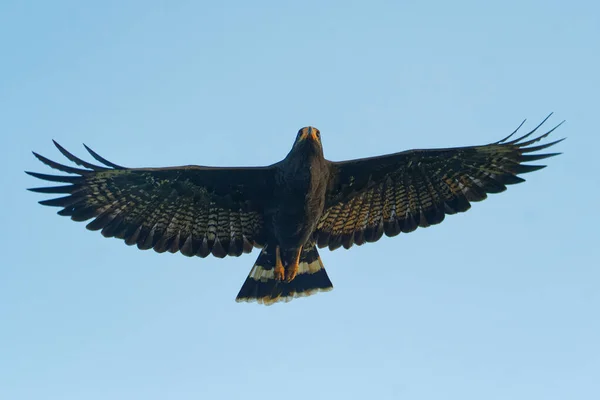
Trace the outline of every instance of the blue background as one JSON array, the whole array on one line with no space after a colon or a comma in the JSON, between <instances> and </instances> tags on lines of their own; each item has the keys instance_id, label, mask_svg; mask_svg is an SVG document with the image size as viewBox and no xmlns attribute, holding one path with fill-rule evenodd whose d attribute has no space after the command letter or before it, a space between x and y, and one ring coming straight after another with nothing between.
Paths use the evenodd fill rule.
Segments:
<instances>
[{"instance_id":1,"label":"blue background","mask_svg":"<svg viewBox=\"0 0 600 400\"><path fill-rule=\"evenodd\" d=\"M598 212L600 193L597 162L600 71L600 7L593 1L419 1L219 1L102 1L2 1L0 8L1 253L0 258L0 399L398 399L600 399ZM550 167L527 176L527 182L475 205L468 213L448 217L443 224L347 251L320 252L336 289L332 292L269 307L232 301L258 254L221 260L142 252L101 236L35 203L45 197L24 190L41 184L22 171L51 172L31 156L30 149L64 162L50 139L85 157L82 141L110 160L127 166L214 165L268 165L288 153L299 127L313 125L321 129L326 158L340 160L420 148L482 144L501 139L527 117L527 130L552 111L556 112L546 127L568 120L552 137L569 137L555 148L565 154L547 161Z\"/></svg>"}]
</instances>

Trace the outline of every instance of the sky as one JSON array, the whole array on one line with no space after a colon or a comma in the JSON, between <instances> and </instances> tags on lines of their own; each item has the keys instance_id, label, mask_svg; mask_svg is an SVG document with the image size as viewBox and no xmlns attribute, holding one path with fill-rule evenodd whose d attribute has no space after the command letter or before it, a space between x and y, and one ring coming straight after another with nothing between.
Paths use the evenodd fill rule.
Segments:
<instances>
[{"instance_id":1,"label":"sky","mask_svg":"<svg viewBox=\"0 0 600 400\"><path fill-rule=\"evenodd\" d=\"M600 276L598 260L600 183L597 162L600 77L600 6L594 1L289 1L106 1L100 2L3 0L0 5L0 162L2 246L0 257L0 399L288 399L600 399ZM335 290L271 307L233 301L258 253L235 258L193 258L137 250L91 231L35 203L47 197L24 190L42 184L22 171L52 172L33 157L31 150L65 163L50 139L89 161L82 142L115 163L135 167L196 164L226 166L268 165L286 156L300 127L312 125L320 129L327 159L340 160L377 155L409 149L483 144L502 139L526 117L525 130L533 127L552 111L547 127L566 121L551 137L568 139L555 147L563 155L547 160L548 168L526 176L526 182L474 205L469 212L448 217L442 224L363 246L320 253Z\"/></svg>"}]
</instances>

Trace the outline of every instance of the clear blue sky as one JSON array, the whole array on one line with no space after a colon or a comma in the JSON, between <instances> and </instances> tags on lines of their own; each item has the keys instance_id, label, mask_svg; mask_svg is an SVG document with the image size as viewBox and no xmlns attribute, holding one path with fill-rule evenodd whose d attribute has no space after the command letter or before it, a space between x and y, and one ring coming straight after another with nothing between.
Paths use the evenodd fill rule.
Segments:
<instances>
[{"instance_id":1,"label":"clear blue sky","mask_svg":"<svg viewBox=\"0 0 600 400\"><path fill-rule=\"evenodd\" d=\"M599 232L600 181L598 175L600 64L600 7L593 1L418 2L414 1L226 1L220 2L105 1L2 1L0 7L0 133L2 251L0 257L0 399L338 399L600 399ZM339 160L419 148L483 144L503 138L526 117L531 128L551 111L556 113L548 125L568 120L553 137L569 136L557 149L564 155L548 160L549 168L527 176L528 181L476 205L467 213L449 217L440 225L347 251L321 252L335 291L270 307L233 302L257 254L221 260L142 252L101 236L35 202L45 197L24 190L40 183L21 171L50 172L30 154L31 149L61 161L51 138L83 157L82 141L113 162L128 166L213 165L262 165L276 162L289 151L298 128L312 124L321 130L327 158Z\"/></svg>"}]
</instances>

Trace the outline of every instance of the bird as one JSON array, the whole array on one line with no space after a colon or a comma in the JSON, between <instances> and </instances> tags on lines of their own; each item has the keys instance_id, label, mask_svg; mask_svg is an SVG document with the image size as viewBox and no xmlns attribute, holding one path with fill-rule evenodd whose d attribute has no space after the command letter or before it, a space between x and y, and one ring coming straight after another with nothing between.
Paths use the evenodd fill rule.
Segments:
<instances>
[{"instance_id":1,"label":"bird","mask_svg":"<svg viewBox=\"0 0 600 400\"><path fill-rule=\"evenodd\" d=\"M28 189L34 192L61 196L40 201L41 205L60 207L58 214L79 221L91 220L86 227L107 237L122 239L128 245L163 252L180 253L189 257L236 257L258 248L258 257L236 298L238 302L256 302L268 305L331 290L333 286L318 252L320 248L345 249L377 241L384 236L392 237L441 223L446 216L467 211L473 202L483 201L489 194L505 191L506 186L523 182L521 175L546 167L527 163L562 154L541 152L565 139L534 145L547 137L565 121L538 136L534 135L552 114L523 136L513 139L525 121L504 139L487 145L405 151L379 156L336 162L325 159L319 130L311 126L300 129L287 156L277 163L261 167L213 167L193 165L161 168L127 168L107 160L84 144L85 149L101 166L77 158L54 140L55 146L67 159L82 168L60 164L34 152L34 156L48 166L65 174L53 175L24 171L33 177L63 185Z\"/></svg>"}]
</instances>

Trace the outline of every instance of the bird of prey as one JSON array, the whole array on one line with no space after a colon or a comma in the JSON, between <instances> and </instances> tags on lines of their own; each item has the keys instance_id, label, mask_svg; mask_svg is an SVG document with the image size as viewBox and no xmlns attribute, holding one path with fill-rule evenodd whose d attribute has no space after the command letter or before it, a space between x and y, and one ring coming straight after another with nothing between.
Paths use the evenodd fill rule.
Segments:
<instances>
[{"instance_id":1,"label":"bird of prey","mask_svg":"<svg viewBox=\"0 0 600 400\"><path fill-rule=\"evenodd\" d=\"M531 138L550 116L524 136L510 140L525 121L512 134L497 142L479 146L404 151L382 156L337 162L325 160L319 130L309 126L299 130L292 148L283 160L267 167L209 167L196 165L161 168L126 168L108 161L84 145L93 158L103 165L97 165L81 160L54 142L59 151L69 160L83 168L66 166L34 153L41 162L68 175L50 175L33 172L27 174L46 181L67 183L65 185L28 189L36 192L66 195L39 202L44 205L60 207L59 215L68 216L75 221L93 220L86 225L89 230L100 230L103 236L123 239L126 244L162 252L180 253L186 256L214 257L239 256L259 247L260 253L237 297L236 301L255 301L267 305L332 289L332 284L325 270L317 249L327 247L332 250L378 241L384 234L391 237L443 222L445 215L468 211L471 202L484 200L488 193L502 192L509 185L525 181L517 175L539 170L545 166L523 164L561 154L538 152L563 140L532 146L555 130L562 122L547 132Z\"/></svg>"}]
</instances>

